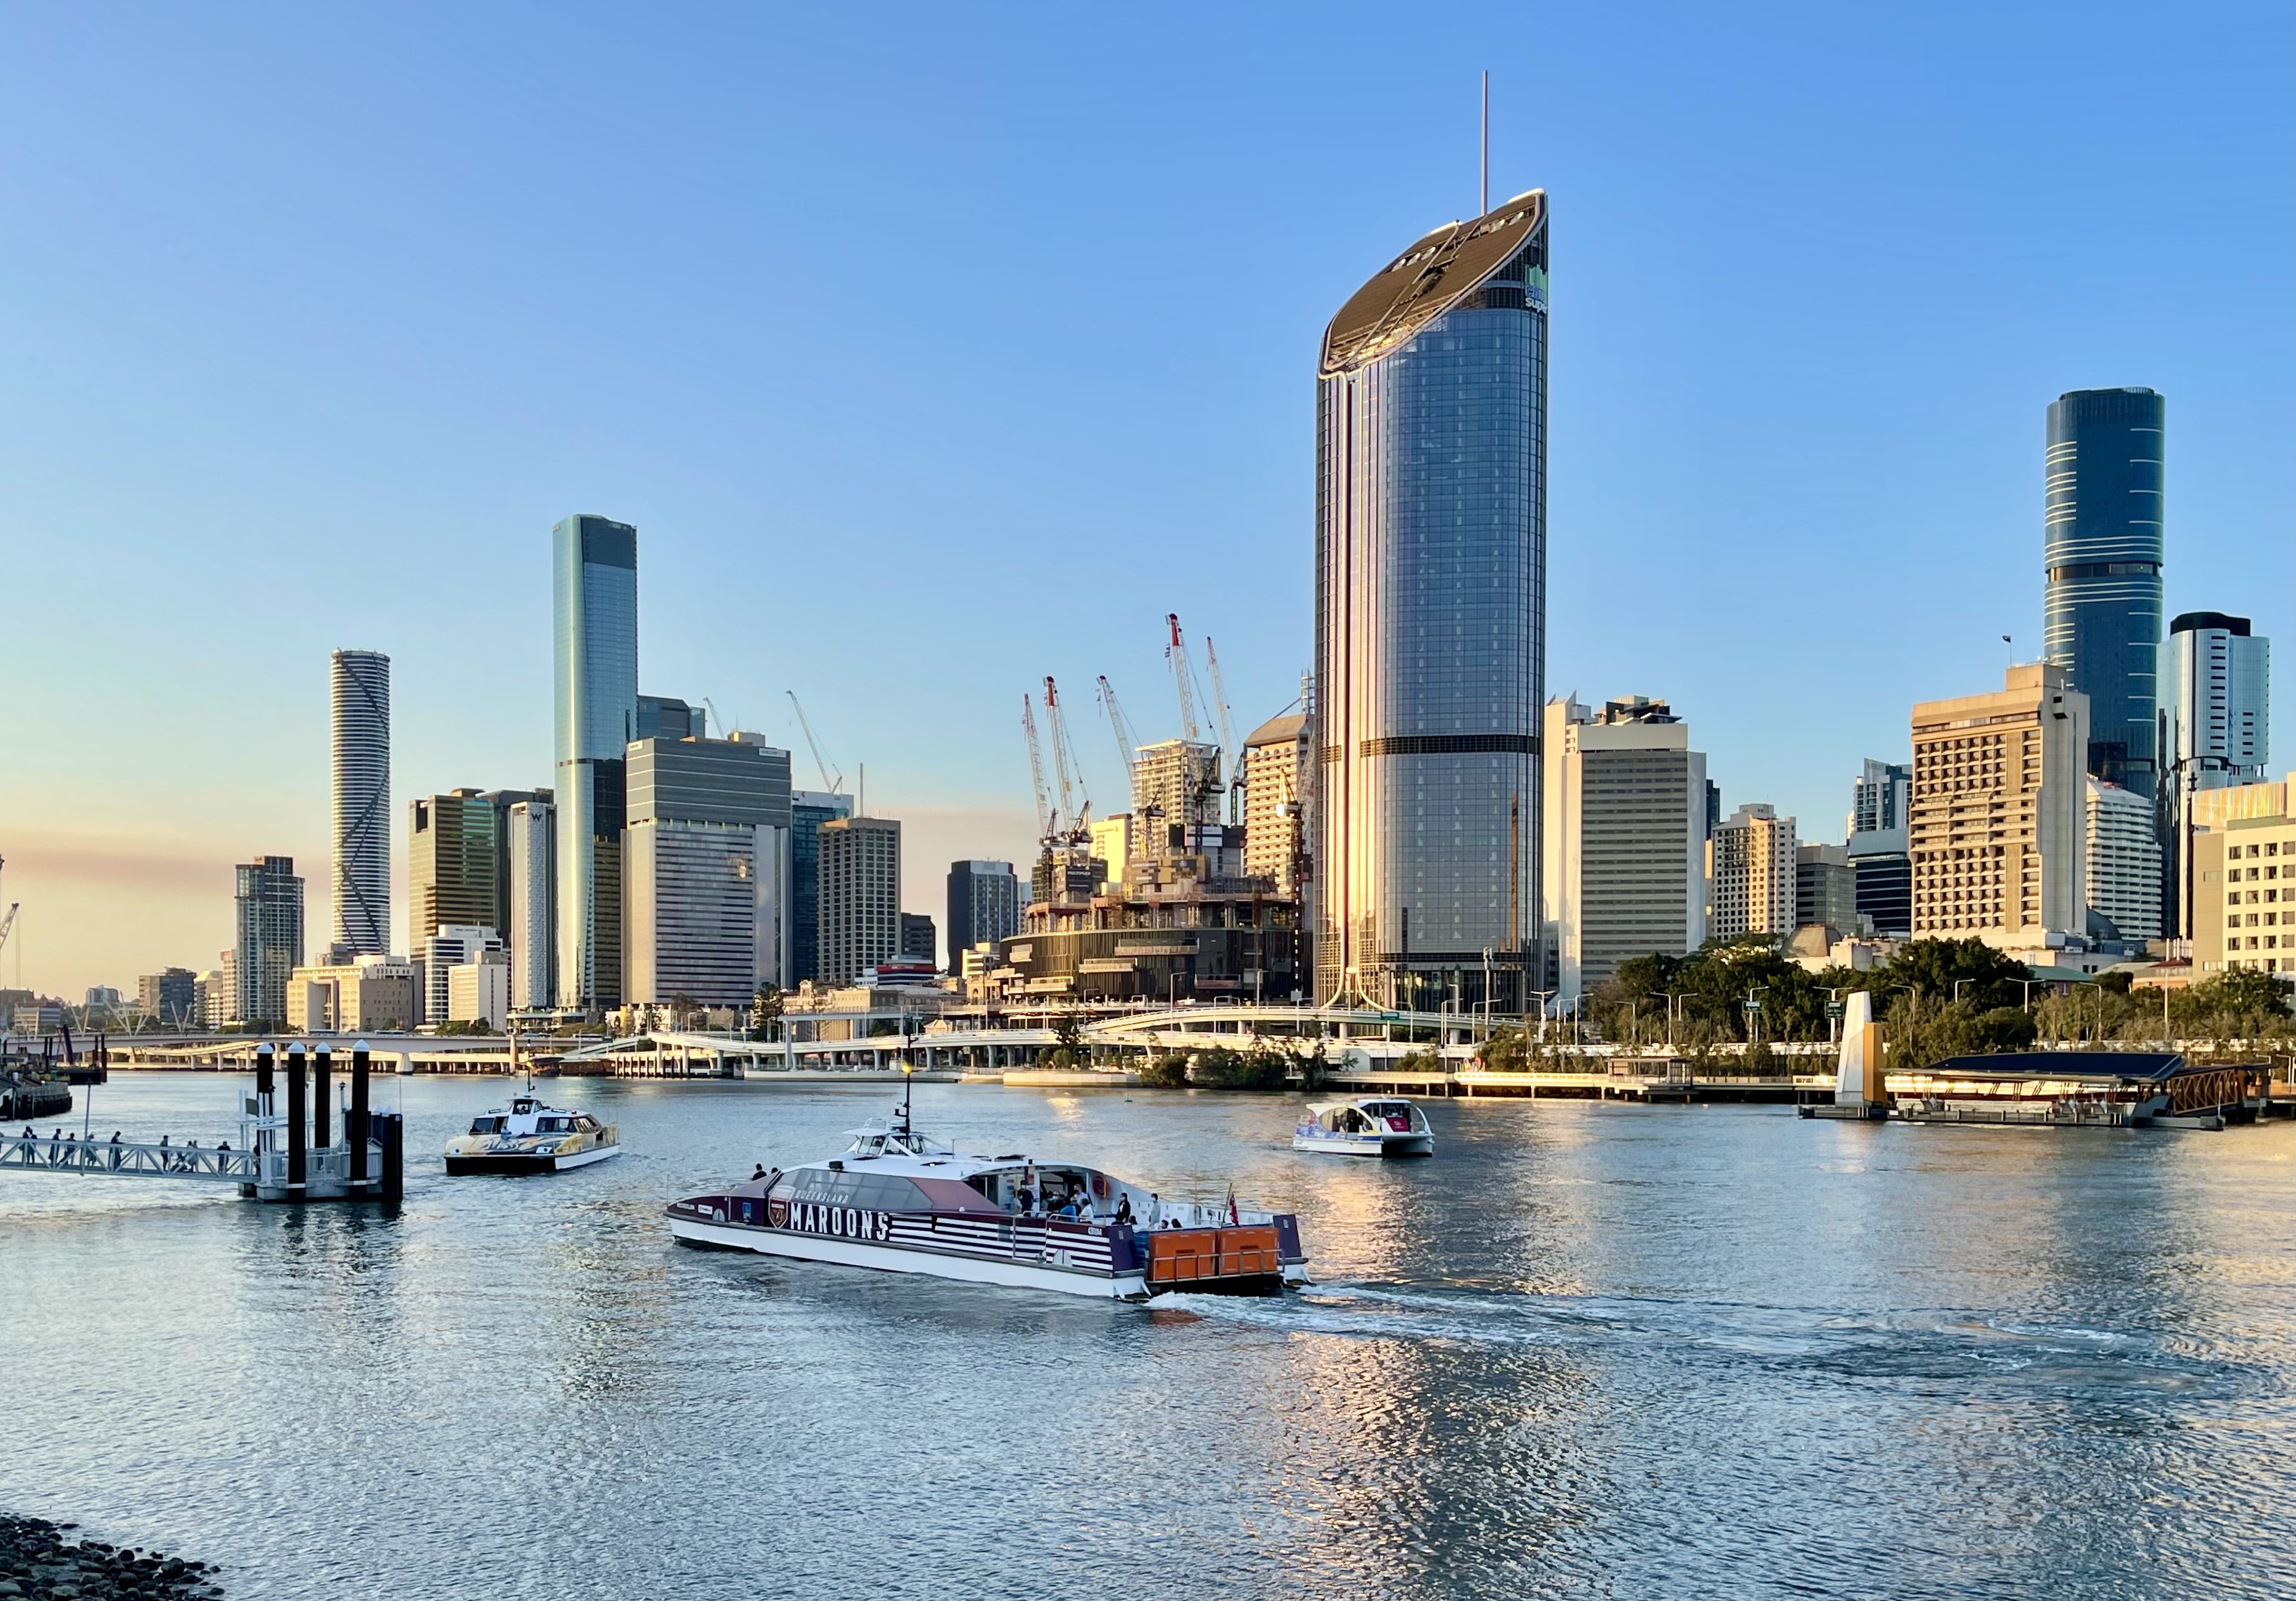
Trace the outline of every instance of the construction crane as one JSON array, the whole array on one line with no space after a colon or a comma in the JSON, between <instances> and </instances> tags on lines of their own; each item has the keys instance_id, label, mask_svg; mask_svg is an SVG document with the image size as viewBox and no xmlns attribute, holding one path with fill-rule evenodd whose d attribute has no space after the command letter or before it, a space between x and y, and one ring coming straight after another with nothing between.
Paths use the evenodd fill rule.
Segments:
<instances>
[{"instance_id":1,"label":"construction crane","mask_svg":"<svg viewBox=\"0 0 2296 1601\"><path fill-rule=\"evenodd\" d=\"M837 770L832 777L832 769L826 762L804 712L793 691L787 691L787 694L796 713L802 732L821 774L823 782L831 793L840 792L842 782L841 770Z\"/></svg>"},{"instance_id":2,"label":"construction crane","mask_svg":"<svg viewBox=\"0 0 2296 1601\"><path fill-rule=\"evenodd\" d=\"M1033 696L1023 694L1022 724L1026 736L1040 841L1050 842L1054 836L1053 821L1043 772L1037 732L1032 710Z\"/></svg>"},{"instance_id":3,"label":"construction crane","mask_svg":"<svg viewBox=\"0 0 2296 1601\"><path fill-rule=\"evenodd\" d=\"M1078 841L1088 836L1090 801L1083 779L1081 764L1077 759L1057 695L1055 681L1049 674L1045 680L1045 696L1059 784L1061 804L1068 837ZM1080 805L1075 797L1083 795Z\"/></svg>"},{"instance_id":4,"label":"construction crane","mask_svg":"<svg viewBox=\"0 0 2296 1601\"><path fill-rule=\"evenodd\" d=\"M1136 810L1138 805L1137 795L1131 790L1131 781L1138 746L1108 678L1103 674L1097 678L1098 693L1102 704L1119 741L1121 768L1128 777L1128 793Z\"/></svg>"},{"instance_id":5,"label":"construction crane","mask_svg":"<svg viewBox=\"0 0 2296 1601\"><path fill-rule=\"evenodd\" d=\"M11 902L8 907L4 915L0 917L0 954L4 954L5 946L20 908L20 903ZM4 867L4 858L0 858L0 867Z\"/></svg>"},{"instance_id":6,"label":"construction crane","mask_svg":"<svg viewBox=\"0 0 2296 1601\"><path fill-rule=\"evenodd\" d=\"M1168 613L1168 640L1165 652L1167 660L1172 664L1182 718L1184 738L1194 743L1199 736L1188 661L1184 647L1181 629L1177 615Z\"/></svg>"},{"instance_id":7,"label":"construction crane","mask_svg":"<svg viewBox=\"0 0 2296 1601\"><path fill-rule=\"evenodd\" d=\"M1209 672L1224 752L1224 764L1228 780L1229 822L1234 825L1242 821L1239 810L1242 789L1242 752L1234 740L1230 712L1211 636L1207 634L1205 644Z\"/></svg>"}]
</instances>

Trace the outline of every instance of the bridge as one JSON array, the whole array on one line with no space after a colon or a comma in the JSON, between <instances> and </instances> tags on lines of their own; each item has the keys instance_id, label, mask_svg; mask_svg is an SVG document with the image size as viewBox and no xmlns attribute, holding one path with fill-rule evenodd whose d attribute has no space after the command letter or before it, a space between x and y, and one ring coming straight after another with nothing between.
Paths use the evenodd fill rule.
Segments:
<instances>
[{"instance_id":1,"label":"bridge","mask_svg":"<svg viewBox=\"0 0 2296 1601\"><path fill-rule=\"evenodd\" d=\"M260 1180L257 1151L174 1143L144 1144L19 1134L0 1137L0 1170L94 1174L111 1177L156 1178L238 1185L255 1185Z\"/></svg>"}]
</instances>

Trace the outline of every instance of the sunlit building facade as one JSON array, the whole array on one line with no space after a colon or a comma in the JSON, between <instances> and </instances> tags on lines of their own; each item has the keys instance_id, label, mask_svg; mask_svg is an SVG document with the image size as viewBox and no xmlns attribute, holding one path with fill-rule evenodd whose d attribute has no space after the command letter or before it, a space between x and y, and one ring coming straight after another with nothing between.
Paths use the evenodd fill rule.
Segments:
<instances>
[{"instance_id":1,"label":"sunlit building facade","mask_svg":"<svg viewBox=\"0 0 2296 1601\"><path fill-rule=\"evenodd\" d=\"M1489 984L1498 1010L1519 1011L1528 1001L1538 923L1546 554L1547 211L1545 193L1534 190L1474 220L1444 225L1411 245L1353 296L1327 328L1319 366L1316 654L1317 844L1312 892L1316 996L1397 1006L1480 1005Z\"/></svg>"},{"instance_id":2,"label":"sunlit building facade","mask_svg":"<svg viewBox=\"0 0 2296 1601\"><path fill-rule=\"evenodd\" d=\"M592 1012L622 1003L620 888L627 745L636 737L638 708L636 529L602 517L579 515L564 519L554 529L554 611L557 850L558 1006Z\"/></svg>"}]
</instances>

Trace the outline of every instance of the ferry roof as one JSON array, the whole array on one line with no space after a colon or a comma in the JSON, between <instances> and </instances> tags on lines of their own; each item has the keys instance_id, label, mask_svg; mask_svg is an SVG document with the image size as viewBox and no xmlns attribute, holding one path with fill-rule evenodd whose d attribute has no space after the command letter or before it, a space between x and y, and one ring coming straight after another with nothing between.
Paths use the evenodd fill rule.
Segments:
<instances>
[{"instance_id":1,"label":"ferry roof","mask_svg":"<svg viewBox=\"0 0 2296 1601\"><path fill-rule=\"evenodd\" d=\"M1330 377L1356 370L1394 351L1464 298L1545 231L1547 197L1539 189L1515 196L1480 218L1445 224L1413 243L1350 298L1329 324L1323 346L1320 376Z\"/></svg>"}]
</instances>

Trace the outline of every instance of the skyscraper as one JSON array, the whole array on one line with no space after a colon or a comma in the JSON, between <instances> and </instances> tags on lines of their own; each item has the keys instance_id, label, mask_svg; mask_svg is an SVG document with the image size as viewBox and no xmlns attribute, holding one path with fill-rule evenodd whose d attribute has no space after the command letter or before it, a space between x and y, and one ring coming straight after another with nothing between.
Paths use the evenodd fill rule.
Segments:
<instances>
[{"instance_id":1,"label":"skyscraper","mask_svg":"<svg viewBox=\"0 0 2296 1601\"><path fill-rule=\"evenodd\" d=\"M1795 817L1778 817L1773 806L1746 802L1716 828L1708 844L1712 904L1709 932L1717 940L1731 940L1748 933L1771 934L1784 940L1795 928L1798 855Z\"/></svg>"},{"instance_id":2,"label":"skyscraper","mask_svg":"<svg viewBox=\"0 0 2296 1601\"><path fill-rule=\"evenodd\" d=\"M446 925L483 926L502 932L507 926L507 910L499 898L503 816L490 797L473 788L460 788L447 793L417 799L410 804L409 887L410 891L410 947L419 952L424 942Z\"/></svg>"},{"instance_id":3,"label":"skyscraper","mask_svg":"<svg viewBox=\"0 0 2296 1601\"><path fill-rule=\"evenodd\" d=\"M791 895L791 922L788 985L821 977L819 871L820 857L819 832L824 824L852 815L853 797L834 792L794 791L792 796Z\"/></svg>"},{"instance_id":4,"label":"skyscraper","mask_svg":"<svg viewBox=\"0 0 2296 1601\"><path fill-rule=\"evenodd\" d=\"M1654 953L1679 956L1698 948L1706 937L1708 891L1705 756L1688 748L1689 728L1662 702L1635 695L1610 702L1598 715L1567 694L1547 702L1544 718L1545 787L1541 877L1561 997L1578 996L1612 977L1623 962Z\"/></svg>"},{"instance_id":5,"label":"skyscraper","mask_svg":"<svg viewBox=\"0 0 2296 1601\"><path fill-rule=\"evenodd\" d=\"M294 969L304 964L304 880L295 874L292 857L266 856L236 867L235 923L236 939L231 962L234 1019L278 1028L285 1025L288 981Z\"/></svg>"},{"instance_id":6,"label":"skyscraper","mask_svg":"<svg viewBox=\"0 0 2296 1601\"><path fill-rule=\"evenodd\" d=\"M1313 885L1316 996L1431 1007L1455 995L1470 1009L1483 999L1487 950L1498 1008L1522 1006L1540 905L1541 777L1538 727L1544 696L1548 220L1545 193L1533 190L1472 221L1443 225L1411 245L1353 296L1327 327L1318 373L1316 672L1318 835Z\"/></svg>"},{"instance_id":7,"label":"skyscraper","mask_svg":"<svg viewBox=\"0 0 2296 1601\"><path fill-rule=\"evenodd\" d=\"M991 860L953 861L947 880L947 924L951 972L959 971L964 954L983 941L998 941L1019 932L1021 922L1021 891L1013 863Z\"/></svg>"},{"instance_id":8,"label":"skyscraper","mask_svg":"<svg viewBox=\"0 0 2296 1601\"><path fill-rule=\"evenodd\" d=\"M2161 854L2152 804L2119 786L2091 777L2086 781L2086 851L2084 882L2090 910L2111 925L2110 933L2134 942L2158 938L2161 911ZM2086 931L2092 934L2105 933L2092 919Z\"/></svg>"},{"instance_id":9,"label":"skyscraper","mask_svg":"<svg viewBox=\"0 0 2296 1601\"><path fill-rule=\"evenodd\" d=\"M1912 874L1908 832L1913 767L1866 759L1853 788L1853 803L1847 823L1847 852L1855 878L1855 913L1871 921L1874 932L1887 937L1907 937L1912 930Z\"/></svg>"},{"instance_id":10,"label":"skyscraper","mask_svg":"<svg viewBox=\"0 0 2296 1601\"><path fill-rule=\"evenodd\" d=\"M1297 896L1302 886L1302 859L1308 850L1301 814L1312 757L1305 716L1296 713L1271 718L1245 739L1238 777L1244 787L1245 874L1273 881L1280 892ZM1111 863L1111 869L1120 876L1120 866Z\"/></svg>"},{"instance_id":11,"label":"skyscraper","mask_svg":"<svg viewBox=\"0 0 2296 1601\"><path fill-rule=\"evenodd\" d=\"M2163 932L2174 936L2190 933L2194 889L2191 876L2194 798L2202 792L2258 783L2268 760L2268 641L2251 634L2250 620L2211 612L2183 613L2174 620L2160 651L2159 684L2161 780L2159 809L2164 870Z\"/></svg>"},{"instance_id":12,"label":"skyscraper","mask_svg":"<svg viewBox=\"0 0 2296 1601\"><path fill-rule=\"evenodd\" d=\"M791 820L790 755L739 733L733 738L666 737L641 739L628 748L628 820L624 850L626 1000L657 1005L685 996L714 1006L745 1006L762 983L783 984L788 923L787 884Z\"/></svg>"},{"instance_id":13,"label":"skyscraper","mask_svg":"<svg viewBox=\"0 0 2296 1601\"><path fill-rule=\"evenodd\" d=\"M819 825L819 970L816 977L833 984L849 984L861 972L899 956L900 824L891 819L858 817L837 818Z\"/></svg>"},{"instance_id":14,"label":"skyscraper","mask_svg":"<svg viewBox=\"0 0 2296 1601\"><path fill-rule=\"evenodd\" d=\"M1914 775L1908 825L1912 875L1912 932L1915 937L1988 938L1997 944L2038 943L2047 932L2080 934L2086 927L2086 791L2081 756L2089 747L2087 700L2069 686L2067 670L2050 663L2011 666L2003 691L1916 704L1911 714Z\"/></svg>"},{"instance_id":15,"label":"skyscraper","mask_svg":"<svg viewBox=\"0 0 2296 1601\"><path fill-rule=\"evenodd\" d=\"M339 649L331 657L334 947L346 956L387 953L390 933L390 657L380 652Z\"/></svg>"},{"instance_id":16,"label":"skyscraper","mask_svg":"<svg viewBox=\"0 0 2296 1601\"><path fill-rule=\"evenodd\" d=\"M636 529L602 517L580 514L562 520L554 530L554 627L557 840L558 1005L591 1011L621 1004L621 845L625 817L625 751L636 734L638 708Z\"/></svg>"},{"instance_id":17,"label":"skyscraper","mask_svg":"<svg viewBox=\"0 0 2296 1601\"><path fill-rule=\"evenodd\" d=\"M553 800L539 798L513 803L508 809L504 857L508 880L506 904L508 949L512 965L510 1003L513 1009L546 1008L555 1004L555 817Z\"/></svg>"},{"instance_id":18,"label":"skyscraper","mask_svg":"<svg viewBox=\"0 0 2296 1601\"><path fill-rule=\"evenodd\" d=\"M2046 465L2046 660L2069 673L2069 686L2087 697L2091 715L2086 771L2150 800L2155 794L2157 658L2161 629L2165 401L2152 389L2126 389L2068 391L2048 407Z\"/></svg>"}]
</instances>

